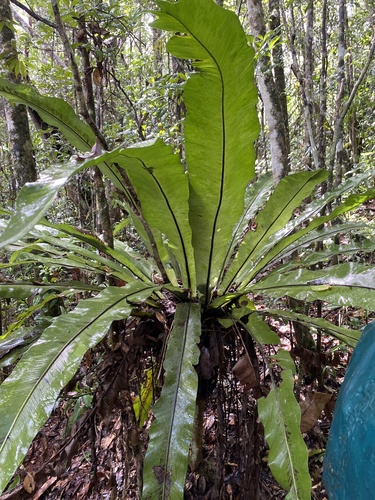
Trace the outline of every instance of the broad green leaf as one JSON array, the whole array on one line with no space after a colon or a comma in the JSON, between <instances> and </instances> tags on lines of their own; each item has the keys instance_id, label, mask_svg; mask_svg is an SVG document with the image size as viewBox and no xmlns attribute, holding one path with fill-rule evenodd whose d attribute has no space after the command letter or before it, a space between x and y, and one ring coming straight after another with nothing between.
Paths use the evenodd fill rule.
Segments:
<instances>
[{"instance_id":1,"label":"broad green leaf","mask_svg":"<svg viewBox=\"0 0 375 500\"><path fill-rule=\"evenodd\" d=\"M117 262L103 256L96 252L85 247L69 238L53 237L48 235L41 236L40 240L44 239L50 243L37 242L23 247L21 243L15 244L7 247L13 251L9 264L0 264L0 268L15 268L22 265L40 263L49 268L64 267L68 269L75 268L83 270L92 273L97 273L114 276L126 282L134 280L134 274L125 267ZM86 285L86 289L90 289L90 285ZM143 273L138 273L139 275L144 277ZM151 281L144 278L142 281ZM32 230L32 234L37 234Z\"/></svg>"},{"instance_id":2,"label":"broad green leaf","mask_svg":"<svg viewBox=\"0 0 375 500\"><path fill-rule=\"evenodd\" d=\"M316 185L322 181L327 177L327 173L323 171L317 171L313 172L300 172L284 178L278 184L265 207L258 215L255 220L256 229L247 233L223 281L222 289L225 294L233 282L240 284L245 280L246 284L249 280L249 270L253 265L253 263L265 253L265 246L271 240L274 246L275 242L274 235L284 228L292 216L295 209L300 206L303 200L310 195Z\"/></svg>"},{"instance_id":3,"label":"broad green leaf","mask_svg":"<svg viewBox=\"0 0 375 500\"><path fill-rule=\"evenodd\" d=\"M311 329L324 331L325 333L330 335L350 346L355 347L361 335L360 331L338 326L331 323L323 318L316 318L291 311L285 311L277 309L264 309L258 312L262 315L269 315L273 317L281 318L287 321L296 321Z\"/></svg>"},{"instance_id":4,"label":"broad green leaf","mask_svg":"<svg viewBox=\"0 0 375 500\"><path fill-rule=\"evenodd\" d=\"M123 288L109 287L94 298L81 301L73 311L57 318L43 333L37 342L33 344L9 376L0 386L0 404L2 415L0 422L0 491L3 490L26 453L34 437L51 413L59 393L75 373L85 352L103 339L113 321L123 319L130 315L134 304L146 300L157 288L141 283L133 283Z\"/></svg>"},{"instance_id":5,"label":"broad green leaf","mask_svg":"<svg viewBox=\"0 0 375 500\"><path fill-rule=\"evenodd\" d=\"M80 171L87 162L83 163L78 163L74 160L62 165L58 165L48 168L40 175L40 179L33 183L28 183L22 187L17 198L14 212L8 224L0 236L0 248L16 241L20 239L28 233L39 221L51 206L56 197L59 190L68 180L71 176Z\"/></svg>"},{"instance_id":6,"label":"broad green leaf","mask_svg":"<svg viewBox=\"0 0 375 500\"><path fill-rule=\"evenodd\" d=\"M14 322L9 325L6 333L0 336L0 350L1 352L2 341L2 337L8 339L10 334L15 330L19 330L24 324L27 319L33 316L39 311L43 310L49 303L70 295L72 294L72 290L66 290L58 294L52 293L46 294L38 298L37 303L33 305L31 305L25 310L18 314Z\"/></svg>"},{"instance_id":7,"label":"broad green leaf","mask_svg":"<svg viewBox=\"0 0 375 500\"><path fill-rule=\"evenodd\" d=\"M25 299L34 294L40 294L49 291L59 291L64 292L68 290L75 291L100 291L101 289L99 286L86 284L80 282L74 281L55 283L41 283L15 282L4 283L0 284L0 297L7 298L13 298L19 300Z\"/></svg>"},{"instance_id":8,"label":"broad green leaf","mask_svg":"<svg viewBox=\"0 0 375 500\"><path fill-rule=\"evenodd\" d=\"M26 343L15 348L1 358L0 359L0 369L2 369L6 367L10 367L15 364L30 347L30 346L33 342L32 340L29 345ZM34 340L36 342L38 338L41 334L43 330L40 330L40 335L36 336Z\"/></svg>"},{"instance_id":9,"label":"broad green leaf","mask_svg":"<svg viewBox=\"0 0 375 500\"><path fill-rule=\"evenodd\" d=\"M86 272L92 275L99 274L115 277L126 282L133 281L134 277L129 273L127 273L125 268L121 269L119 265L115 263L109 267L101 264L105 258L102 259L98 262L94 261L90 261L77 255L72 254L66 257L53 257L53 253L50 257L43 257L37 253L33 254L22 253L17 260L12 263L14 264L7 266L13 268L24 265L34 265L39 263L47 268L54 269L58 266L67 270L70 269L78 269ZM64 286L64 282L54 281L60 288ZM87 290L92 289L91 285L86 285Z\"/></svg>"},{"instance_id":10,"label":"broad green leaf","mask_svg":"<svg viewBox=\"0 0 375 500\"><path fill-rule=\"evenodd\" d=\"M269 344L277 345L280 344L280 340L277 334L269 328L269 327L259 315L248 309L247 312L244 308L234 309L235 314L232 313L231 317L227 318L219 318L218 321L224 328L229 328L238 322L247 330L260 345ZM245 322L240 320L241 315L249 314L248 322Z\"/></svg>"},{"instance_id":11,"label":"broad green leaf","mask_svg":"<svg viewBox=\"0 0 375 500\"><path fill-rule=\"evenodd\" d=\"M185 137L186 157L190 188L190 223L192 227L198 288L208 301L212 289L217 283L230 242L230 236L244 211L244 198L246 187L254 175L254 163L255 157L253 143L258 134L259 127L256 109L257 92L254 82L253 51L247 44L246 37L236 15L217 6L214 2L195 0L181 0L175 3L162 1L156 2L162 11L155 12L159 19L152 24L157 28L184 34L175 36L167 44L167 50L177 57L192 60L197 72L188 79L184 91L184 99L187 109L185 124Z\"/></svg>"},{"instance_id":12,"label":"broad green leaf","mask_svg":"<svg viewBox=\"0 0 375 500\"><path fill-rule=\"evenodd\" d=\"M274 263L281 258L283 259L298 251L298 263L302 266L311 265L319 262L323 262L328 258L334 255L345 254L362 251L366 251L366 249L360 242L338 246L330 243L331 239L338 234L347 234L355 230L359 238L370 229L368 222L361 222L359 223L351 222L334 225L328 225L322 229L313 229L315 223L307 229L304 228L290 236L285 237L285 242L279 245L280 239L266 255L265 258L258 261L256 268L254 267L251 274L258 274L258 270L268 269ZM325 250L314 252L311 250L318 241L327 242L331 245ZM372 251L369 245L369 251ZM309 247L309 250L304 250Z\"/></svg>"},{"instance_id":13,"label":"broad green leaf","mask_svg":"<svg viewBox=\"0 0 375 500\"><path fill-rule=\"evenodd\" d=\"M289 370L291 371L292 375L296 375L296 367L294 361L291 356L289 351L287 351L283 349L279 349L275 354L270 354L268 362L269 360L270 365L274 365L275 364L279 365L282 369Z\"/></svg>"},{"instance_id":14,"label":"broad green leaf","mask_svg":"<svg viewBox=\"0 0 375 500\"><path fill-rule=\"evenodd\" d=\"M272 331L262 318L256 313L254 313L249 316L248 322L244 326L249 330L251 334L258 343L262 345L267 344L272 344L276 345L280 344L280 339L276 332Z\"/></svg>"},{"instance_id":15,"label":"broad green leaf","mask_svg":"<svg viewBox=\"0 0 375 500\"><path fill-rule=\"evenodd\" d=\"M243 291L238 293L229 293L225 295L220 295L216 298L210 303L210 308L213 309L218 309L223 306L227 304L232 303L244 295Z\"/></svg>"},{"instance_id":16,"label":"broad green leaf","mask_svg":"<svg viewBox=\"0 0 375 500\"><path fill-rule=\"evenodd\" d=\"M130 246L130 244L125 241L114 239L114 250L113 259L116 254L116 259L121 263L125 256L132 261L141 272L152 282L153 277L153 273L157 272L157 266L154 260L151 255L146 254L146 256L142 254ZM143 239L141 243L144 243Z\"/></svg>"},{"instance_id":17,"label":"broad green leaf","mask_svg":"<svg viewBox=\"0 0 375 500\"><path fill-rule=\"evenodd\" d=\"M234 240L238 243L238 236L247 228L250 221L255 218L257 214L264 206L274 187L274 180L271 172L263 174L253 183L248 186L245 195L245 210L237 225L234 235Z\"/></svg>"},{"instance_id":18,"label":"broad green leaf","mask_svg":"<svg viewBox=\"0 0 375 500\"><path fill-rule=\"evenodd\" d=\"M30 327L23 327L0 336L0 359L7 355L10 351L26 344L26 345L33 342L35 338L38 338L43 330L48 324L47 321L43 328L38 325Z\"/></svg>"},{"instance_id":19,"label":"broad green leaf","mask_svg":"<svg viewBox=\"0 0 375 500\"><path fill-rule=\"evenodd\" d=\"M130 278L135 277L147 282L151 280L151 273L144 274L145 265L142 271L137 265L137 263L143 261L142 257L133 250L130 256L125 250L121 251L110 247L97 237L90 233L78 230L78 229L68 224L51 224L45 223L50 226L65 234L72 236L77 240L88 244L99 251L101 256L103 254L112 258L116 262L133 274L129 274ZM52 238L41 235L41 238L52 243L59 244L57 239L53 240ZM107 260L106 264L109 269L111 269L113 265L110 260ZM79 248L73 252L76 253L80 253ZM65 243L63 239L61 245L63 248ZM123 244L121 248L125 248ZM118 268L119 271L122 268Z\"/></svg>"},{"instance_id":20,"label":"broad green leaf","mask_svg":"<svg viewBox=\"0 0 375 500\"><path fill-rule=\"evenodd\" d=\"M273 385L267 397L258 400L258 406L259 416L265 430L265 437L270 448L268 462L273 475L280 485L289 492L286 498L290 500L310 500L311 481L308 468L308 452L300 431L301 412L298 404L294 396L293 388L294 384L292 370L283 368L282 375L282 381L279 387Z\"/></svg>"},{"instance_id":21,"label":"broad green leaf","mask_svg":"<svg viewBox=\"0 0 375 500\"><path fill-rule=\"evenodd\" d=\"M343 234L349 232L354 228L360 233L350 235L348 243L338 245L334 244L329 244L326 248L321 251L313 252L308 251L300 257L299 264L305 267L314 265L321 262L326 262L334 256L339 255L344 256L361 253L371 253L375 251L375 242L369 239L363 234L361 234L361 230L369 228L367 225L359 224L351 224L349 223L344 225L336 225L330 228L331 232L336 231L336 233ZM321 233L321 231L317 231L317 233Z\"/></svg>"},{"instance_id":22,"label":"broad green leaf","mask_svg":"<svg viewBox=\"0 0 375 500\"><path fill-rule=\"evenodd\" d=\"M89 155L87 159L78 160L73 157L65 164L51 166L42 173L37 181L23 186L18 195L16 201L15 209L8 224L0 235L0 248L10 244L18 240L27 234L43 217L53 203L61 187L65 185L72 176L82 170L99 164L102 169L107 170L114 167L110 166L113 158L115 160L118 156L118 149L110 153L105 153L96 157ZM118 181L115 185L120 188L121 177L118 173Z\"/></svg>"},{"instance_id":23,"label":"broad green leaf","mask_svg":"<svg viewBox=\"0 0 375 500\"><path fill-rule=\"evenodd\" d=\"M23 187L17 199L16 210L8 225L0 237L0 245L6 245L18 240L30 231L46 212L51 205L60 187L65 184L70 177L79 170L98 164L115 162L125 168L130 179L134 182L142 207L143 214L150 227L163 234L168 251L176 257L178 266L176 273L181 274L185 287L195 290L195 278L193 252L191 241L191 231L188 219L188 182L187 177L177 155L173 154L171 147L167 146L159 140L149 145L125 149L117 149L79 163L73 160L64 165L46 170L39 181L27 185ZM131 263L127 260L127 267L131 267Z\"/></svg>"},{"instance_id":24,"label":"broad green leaf","mask_svg":"<svg viewBox=\"0 0 375 500\"><path fill-rule=\"evenodd\" d=\"M165 380L161 395L155 405L154 412L155 419L150 429L150 438L144 464L144 485L142 498L146 499L171 500L183 499L185 480L188 464L189 449L192 436L195 408L195 402L198 384L197 374L193 366L198 363L199 355L198 343L200 336L201 321L200 304L195 304L182 303L177 305L173 328L170 334L164 365L165 373Z\"/></svg>"},{"instance_id":25,"label":"broad green leaf","mask_svg":"<svg viewBox=\"0 0 375 500\"><path fill-rule=\"evenodd\" d=\"M358 174L341 183L338 187L321 195L320 194L308 203L301 206L298 212L292 220L287 225L287 234L290 234L295 228L303 225L320 215L323 209L330 203L334 206L328 211L331 213L335 210L339 210L343 206L347 208L342 213L349 211L355 207L347 203L347 198L349 194L355 190L358 190L361 184L370 184L369 181L371 178L371 172L364 174ZM340 214L337 211L335 217Z\"/></svg>"},{"instance_id":26,"label":"broad green leaf","mask_svg":"<svg viewBox=\"0 0 375 500\"><path fill-rule=\"evenodd\" d=\"M339 306L361 307L370 310L375 310L375 267L358 264L354 262L350 262L315 271L303 269L281 274L274 273L249 288L255 293L263 293L271 297L278 298L285 296L290 296L305 301L321 300Z\"/></svg>"},{"instance_id":27,"label":"broad green leaf","mask_svg":"<svg viewBox=\"0 0 375 500\"><path fill-rule=\"evenodd\" d=\"M148 242L148 235L144 243L156 244L158 255L168 272L167 266L175 263L174 270L175 274L181 277L184 286L191 289L195 295L195 272L191 230L188 219L188 180L178 156L174 154L171 147L166 145L160 140L126 149L118 149L109 153L105 153L96 159L96 163L113 162L125 169L137 193L142 209L142 214L153 234L154 242ZM170 273L171 282L177 284L177 282Z\"/></svg>"},{"instance_id":28,"label":"broad green leaf","mask_svg":"<svg viewBox=\"0 0 375 500\"><path fill-rule=\"evenodd\" d=\"M230 318L219 318L218 321L224 328L229 328L233 326L235 322L234 319Z\"/></svg>"},{"instance_id":29,"label":"broad green leaf","mask_svg":"<svg viewBox=\"0 0 375 500\"><path fill-rule=\"evenodd\" d=\"M117 204L124 210L127 212L130 220L135 229L149 253L151 256L153 253L153 243L150 239L146 231L144 226L141 221L132 211L128 204L122 201L116 200Z\"/></svg>"},{"instance_id":30,"label":"broad green leaf","mask_svg":"<svg viewBox=\"0 0 375 500\"><path fill-rule=\"evenodd\" d=\"M284 258L303 247L307 245L321 240L324 235L324 232L334 234L336 229L336 235L341 229L343 233L352 229L359 228L359 224L349 223L347 225L341 224L330 228L326 228L322 231L313 231L317 228L358 207L366 201L375 197L375 190L369 190L364 193L351 195L333 211L326 216L316 217L305 227L292 233L297 224L294 220L288 225L279 231L267 242L264 245L261 252L254 256L255 265L248 269L246 277L241 284L243 288L259 273L278 259ZM362 228L366 227L366 223L361 223Z\"/></svg>"},{"instance_id":31,"label":"broad green leaf","mask_svg":"<svg viewBox=\"0 0 375 500\"><path fill-rule=\"evenodd\" d=\"M245 209L243 214L236 226L231 238L223 264L220 276L217 283L221 283L226 266L234 251L236 246L240 243L242 236L250 229L250 225L258 212L264 205L274 185L273 177L271 173L267 173L262 175L252 184L247 189L245 195Z\"/></svg>"},{"instance_id":32,"label":"broad green leaf","mask_svg":"<svg viewBox=\"0 0 375 500\"><path fill-rule=\"evenodd\" d=\"M25 84L14 84L4 79L0 78L0 94L13 103L23 104L35 110L43 120L50 125L57 127L71 144L80 151L86 151L90 149L95 142L95 135L89 126L78 117L72 108L68 103L61 99L53 97L48 97L40 94L33 88Z\"/></svg>"},{"instance_id":33,"label":"broad green leaf","mask_svg":"<svg viewBox=\"0 0 375 500\"><path fill-rule=\"evenodd\" d=\"M41 322L31 327L21 327L17 330L8 332L0 337L0 368L8 367L15 364L20 357L29 349L31 345L38 340L42 333L52 322L46 318L44 318Z\"/></svg>"},{"instance_id":34,"label":"broad green leaf","mask_svg":"<svg viewBox=\"0 0 375 500\"><path fill-rule=\"evenodd\" d=\"M176 259L177 267L176 274L181 276L184 286L191 289L195 295L195 272L191 230L188 218L188 203L189 193L188 180L178 156L172 152L172 148L159 140L145 147L134 147L121 151L115 163L124 168L137 193L142 209L142 214L152 231L156 231L154 235L156 243L160 241L157 232L161 233L167 252L167 262L172 260L171 255ZM162 254L161 244L159 244L159 254Z\"/></svg>"},{"instance_id":35,"label":"broad green leaf","mask_svg":"<svg viewBox=\"0 0 375 500\"><path fill-rule=\"evenodd\" d=\"M341 206L346 201L345 199L349 193L358 191L361 184L365 184L365 191L371 184L371 179L375 176L375 171L368 171L364 174L356 174L344 181L336 188L323 194L323 196L318 196L309 203L304 206L299 214L295 218L297 225L300 225L314 217L321 214L322 209L330 203L333 203L333 208L335 209Z\"/></svg>"},{"instance_id":36,"label":"broad green leaf","mask_svg":"<svg viewBox=\"0 0 375 500\"><path fill-rule=\"evenodd\" d=\"M30 86L23 84L14 84L4 79L0 79L0 93L11 102L23 104L35 110L43 120L49 125L57 127L69 142L73 146L79 151L87 151L91 149L95 142L95 135L89 126L77 116L71 106L61 99L42 95ZM104 163L99 166L104 173L113 182L116 187L126 195L131 203L131 197L118 170L114 165Z\"/></svg>"}]
</instances>

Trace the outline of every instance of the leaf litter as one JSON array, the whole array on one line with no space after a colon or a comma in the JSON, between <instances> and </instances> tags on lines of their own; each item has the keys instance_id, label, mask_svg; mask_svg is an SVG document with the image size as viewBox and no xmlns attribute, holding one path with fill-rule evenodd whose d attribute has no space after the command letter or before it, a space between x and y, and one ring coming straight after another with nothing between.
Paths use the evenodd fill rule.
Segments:
<instances>
[{"instance_id":1,"label":"leaf litter","mask_svg":"<svg viewBox=\"0 0 375 500\"><path fill-rule=\"evenodd\" d=\"M140 499L142 461L147 443L147 435L150 419L140 431L137 426L132 405L142 382L142 374L153 364L157 365L167 320L163 320L154 322L127 324L119 334L115 335L116 342L111 346L105 340L85 357L77 374L64 391L50 418L35 438L25 460L15 476L14 488L1 496L0 500L31 498L35 500L95 499ZM267 466L267 448L256 413L256 401L260 390L266 390L269 377L266 367L260 362L258 368L243 349L243 345L233 332L226 335L226 344L220 352L214 388L208 386L205 404L203 439L203 458L198 470L187 472L184 498L189 500L212 499L251 499L251 482L255 479L260 483L260 500L285 498L286 493L276 483ZM324 387L318 389L306 375L300 383L301 429L309 450L309 466L313 484L312 499L323 500L327 499L321 478L324 452L335 400L350 356L350 350L340 349L338 342L323 336L320 356L294 347L291 326L273 321L270 327L278 331L281 339L281 347L290 351L298 366L302 357L306 358L309 371L317 365L325 368ZM75 404L90 391L94 404L80 413L76 420L71 424ZM245 479L248 471L253 469L254 465L258 466L259 476ZM261 389L257 386L255 374L256 369L260 372ZM139 353L147 351L144 363L139 363ZM253 457L254 443L259 440L257 456Z\"/></svg>"}]
</instances>

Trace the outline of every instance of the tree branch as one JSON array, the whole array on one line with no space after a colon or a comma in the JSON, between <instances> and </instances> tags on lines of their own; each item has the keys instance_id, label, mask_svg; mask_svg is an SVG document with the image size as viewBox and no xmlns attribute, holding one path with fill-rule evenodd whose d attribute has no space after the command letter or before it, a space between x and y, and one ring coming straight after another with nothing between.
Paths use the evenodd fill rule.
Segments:
<instances>
[{"instance_id":1,"label":"tree branch","mask_svg":"<svg viewBox=\"0 0 375 500\"><path fill-rule=\"evenodd\" d=\"M49 20L39 15L29 8L27 7L17 0L10 0L11 3L15 5L21 9L36 20L42 22L50 27L54 29L58 29L57 28L56 24L55 24Z\"/></svg>"},{"instance_id":2,"label":"tree branch","mask_svg":"<svg viewBox=\"0 0 375 500\"><path fill-rule=\"evenodd\" d=\"M332 146L330 154L329 163L329 185L332 186L333 176L333 170L335 161L336 151L337 145L339 138L340 129L345 117L349 110L352 103L361 84L367 73L374 56L375 52L375 36L374 34L370 48L370 49L366 63L353 87L348 99L343 106L342 110L337 119L334 126L334 132L332 142Z\"/></svg>"}]
</instances>

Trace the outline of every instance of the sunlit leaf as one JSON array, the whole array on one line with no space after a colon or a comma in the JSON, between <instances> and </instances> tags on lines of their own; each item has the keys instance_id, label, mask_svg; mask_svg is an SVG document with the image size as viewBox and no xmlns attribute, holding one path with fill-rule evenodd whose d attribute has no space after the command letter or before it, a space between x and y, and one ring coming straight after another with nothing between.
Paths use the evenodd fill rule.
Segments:
<instances>
[{"instance_id":1,"label":"sunlit leaf","mask_svg":"<svg viewBox=\"0 0 375 500\"><path fill-rule=\"evenodd\" d=\"M0 94L7 98L10 102L23 104L35 110L44 122L56 127L60 129L70 143L80 151L86 151L90 149L95 142L95 135L89 126L79 118L70 105L62 99L41 95L33 87L23 84L14 84L0 77Z\"/></svg>"},{"instance_id":2,"label":"sunlit leaf","mask_svg":"<svg viewBox=\"0 0 375 500\"><path fill-rule=\"evenodd\" d=\"M190 221L192 225L198 288L207 300L221 273L230 242L229 238L243 212L245 190L254 173L254 141L258 135L259 127L255 104L257 99L257 92L254 83L253 51L247 44L245 35L236 15L219 7L215 3L197 0L181 0L175 3L159 1L160 11L154 12L159 18L152 24L157 28L181 33L185 36L175 36L167 43L167 49L177 57L191 59L198 72L192 75L186 83L184 91L184 101L188 110L185 122L185 137L186 157L190 187Z\"/></svg>"},{"instance_id":3,"label":"sunlit leaf","mask_svg":"<svg viewBox=\"0 0 375 500\"><path fill-rule=\"evenodd\" d=\"M37 342L32 345L8 377L0 386L0 404L2 416L0 420L0 491L2 491L12 476L14 471L27 452L28 448L39 429L45 422L52 411L59 393L75 373L85 352L104 338L112 321L127 318L136 303L146 300L156 288L140 283L134 283L124 288L109 287L95 298L81 301L73 311L58 317L43 333Z\"/></svg>"},{"instance_id":4,"label":"sunlit leaf","mask_svg":"<svg viewBox=\"0 0 375 500\"><path fill-rule=\"evenodd\" d=\"M142 427L148 417L149 411L153 402L154 394L155 381L154 376L154 368L146 369L145 376L145 380L141 386L139 395L133 400L133 405L136 421L139 427Z\"/></svg>"},{"instance_id":5,"label":"sunlit leaf","mask_svg":"<svg viewBox=\"0 0 375 500\"><path fill-rule=\"evenodd\" d=\"M282 381L279 387L273 385L267 397L259 399L258 404L259 417L265 429L265 437L270 448L269 452L268 463L274 477L283 488L288 491L287 500L310 500L311 481L308 468L308 453L302 437L300 429L301 415L300 408L294 396L293 388L294 383L291 369L282 369Z\"/></svg>"},{"instance_id":6,"label":"sunlit leaf","mask_svg":"<svg viewBox=\"0 0 375 500\"><path fill-rule=\"evenodd\" d=\"M195 402L198 384L197 374L193 366L198 363L199 355L198 345L201 328L201 316L199 304L182 303L177 305L174 323L170 336L164 365L165 373L165 380L161 396L155 405L154 412L155 420L150 429L150 437L144 465L144 478L143 499L182 499L184 494L184 488L188 462L188 453L192 437L195 408Z\"/></svg>"},{"instance_id":7,"label":"sunlit leaf","mask_svg":"<svg viewBox=\"0 0 375 500\"><path fill-rule=\"evenodd\" d=\"M251 290L257 293L261 292L271 297L278 298L286 295L305 301L322 300L338 306L348 306L361 307L371 310L375 310L375 267L350 262L314 271L303 269L281 274L274 273L268 277L251 286Z\"/></svg>"},{"instance_id":8,"label":"sunlit leaf","mask_svg":"<svg viewBox=\"0 0 375 500\"><path fill-rule=\"evenodd\" d=\"M250 279L249 272L254 262L265 253L265 245L270 241L275 245L274 235L284 228L291 218L295 209L299 206L304 199L309 196L317 184L326 178L327 173L322 171L317 171L313 172L301 172L288 176L281 180L272 194L264 208L259 213L254 222L255 226L255 230L247 233L236 255L227 272L222 285L222 290L225 294L233 282L239 285L244 281L248 283Z\"/></svg>"}]
</instances>

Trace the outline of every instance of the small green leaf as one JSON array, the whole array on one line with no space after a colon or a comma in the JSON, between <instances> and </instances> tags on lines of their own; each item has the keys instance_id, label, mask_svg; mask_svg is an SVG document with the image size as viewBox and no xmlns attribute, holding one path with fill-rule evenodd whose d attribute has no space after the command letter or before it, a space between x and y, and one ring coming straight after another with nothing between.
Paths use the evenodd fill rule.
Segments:
<instances>
[{"instance_id":1,"label":"small green leaf","mask_svg":"<svg viewBox=\"0 0 375 500\"><path fill-rule=\"evenodd\" d=\"M148 417L149 411L153 402L155 381L154 378L154 369L150 368L145 371L145 380L141 386L140 390L140 394L134 399L133 405L136 421L139 427L143 427L144 424Z\"/></svg>"},{"instance_id":2,"label":"small green leaf","mask_svg":"<svg viewBox=\"0 0 375 500\"><path fill-rule=\"evenodd\" d=\"M263 345L266 344L271 344L276 345L280 344L280 339L276 332L272 331L265 321L256 313L250 315L246 326L249 330L251 334L259 344Z\"/></svg>"},{"instance_id":3,"label":"small green leaf","mask_svg":"<svg viewBox=\"0 0 375 500\"><path fill-rule=\"evenodd\" d=\"M279 387L273 385L267 397L259 399L258 403L259 417L265 429L265 437L270 448L268 464L275 478L282 487L289 492L287 496L288 500L310 500L311 481L308 468L308 452L300 430L301 412L293 392L293 375L291 369L284 369L282 373L282 381Z\"/></svg>"}]
</instances>

